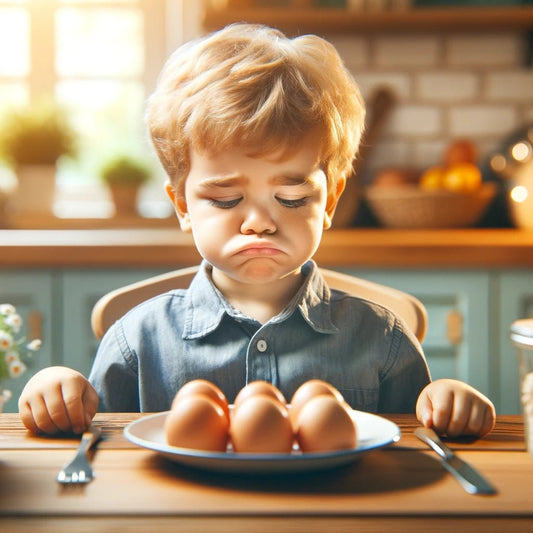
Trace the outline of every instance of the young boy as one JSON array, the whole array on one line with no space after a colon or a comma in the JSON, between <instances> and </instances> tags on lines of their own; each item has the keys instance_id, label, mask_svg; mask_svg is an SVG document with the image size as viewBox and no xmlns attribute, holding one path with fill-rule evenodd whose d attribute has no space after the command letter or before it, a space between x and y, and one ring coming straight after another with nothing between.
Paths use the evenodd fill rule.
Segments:
<instances>
[{"instance_id":1,"label":"young boy","mask_svg":"<svg viewBox=\"0 0 533 533\"><path fill-rule=\"evenodd\" d=\"M180 47L167 63L149 104L147 118L153 143L169 178L166 188L183 231L191 233L204 261L190 288L161 295L138 306L117 322L102 339L89 380L69 368L46 368L29 381L18 402L24 424L34 432L83 431L99 407L103 411L167 411L177 390L190 379L205 378L219 385L231 402L246 383L260 379L275 383L289 400L298 386L308 379L321 378L334 384L353 408L381 413L416 412L420 421L442 433L484 435L493 428L495 416L491 401L467 385L453 380L431 381L419 342L399 319L380 306L328 288L312 259L324 229L328 229L358 147L364 123L364 105L356 85L332 46L315 35L289 39L275 30L255 25L237 24Z\"/></svg>"}]
</instances>

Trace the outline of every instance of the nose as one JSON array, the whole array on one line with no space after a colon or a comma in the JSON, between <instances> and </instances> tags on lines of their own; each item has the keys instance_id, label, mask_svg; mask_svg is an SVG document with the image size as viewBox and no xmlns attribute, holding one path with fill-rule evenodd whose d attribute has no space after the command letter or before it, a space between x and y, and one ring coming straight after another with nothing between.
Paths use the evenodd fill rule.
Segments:
<instances>
[{"instance_id":1,"label":"nose","mask_svg":"<svg viewBox=\"0 0 533 533\"><path fill-rule=\"evenodd\" d=\"M245 213L241 226L241 233L246 234L272 234L276 232L277 227L272 215L267 207L259 205L253 205Z\"/></svg>"}]
</instances>

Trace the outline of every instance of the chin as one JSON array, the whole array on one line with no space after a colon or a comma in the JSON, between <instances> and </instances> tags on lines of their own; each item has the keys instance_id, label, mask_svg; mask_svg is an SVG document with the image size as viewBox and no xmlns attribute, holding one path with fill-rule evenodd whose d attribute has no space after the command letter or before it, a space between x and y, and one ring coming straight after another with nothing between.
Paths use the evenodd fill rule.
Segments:
<instances>
[{"instance_id":1,"label":"chin","mask_svg":"<svg viewBox=\"0 0 533 533\"><path fill-rule=\"evenodd\" d=\"M295 269L280 265L270 260L250 260L238 266L230 268L222 268L216 267L228 277L240 283L251 283L255 284L268 283L278 281L292 274L297 270L299 273L299 268Z\"/></svg>"}]
</instances>

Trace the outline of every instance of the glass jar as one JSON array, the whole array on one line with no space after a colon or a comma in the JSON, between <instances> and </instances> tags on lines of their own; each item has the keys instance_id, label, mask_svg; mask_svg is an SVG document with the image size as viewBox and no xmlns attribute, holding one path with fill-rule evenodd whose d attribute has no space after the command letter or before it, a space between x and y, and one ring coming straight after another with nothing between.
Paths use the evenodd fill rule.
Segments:
<instances>
[{"instance_id":1,"label":"glass jar","mask_svg":"<svg viewBox=\"0 0 533 533\"><path fill-rule=\"evenodd\" d=\"M516 320L511 326L511 332L510 337L513 344L518 351L519 359L520 397L524 419L524 428L526 445L529 452L533 457L533 319Z\"/></svg>"}]
</instances>

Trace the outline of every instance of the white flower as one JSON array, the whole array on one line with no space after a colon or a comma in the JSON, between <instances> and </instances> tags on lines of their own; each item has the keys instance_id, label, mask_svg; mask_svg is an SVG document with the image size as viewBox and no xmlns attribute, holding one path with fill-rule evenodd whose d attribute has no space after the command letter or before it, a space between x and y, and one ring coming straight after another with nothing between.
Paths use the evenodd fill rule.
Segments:
<instances>
[{"instance_id":1,"label":"white flower","mask_svg":"<svg viewBox=\"0 0 533 533\"><path fill-rule=\"evenodd\" d=\"M0 304L0 314L6 316L6 315L10 315L16 313L16 310L14 306L10 304Z\"/></svg>"},{"instance_id":2,"label":"white flower","mask_svg":"<svg viewBox=\"0 0 533 533\"><path fill-rule=\"evenodd\" d=\"M8 350L5 354L5 357L4 357L6 364L10 365L9 364L14 361L18 361L19 359L19 357L16 351L12 350Z\"/></svg>"},{"instance_id":3,"label":"white flower","mask_svg":"<svg viewBox=\"0 0 533 533\"><path fill-rule=\"evenodd\" d=\"M1 409L2 405L10 399L12 395L10 390L4 389L0 391L0 407Z\"/></svg>"},{"instance_id":4,"label":"white flower","mask_svg":"<svg viewBox=\"0 0 533 533\"><path fill-rule=\"evenodd\" d=\"M4 331L0 331L0 350L5 351L5 350L9 350L13 345L13 340L12 336L8 333Z\"/></svg>"},{"instance_id":5,"label":"white flower","mask_svg":"<svg viewBox=\"0 0 533 533\"><path fill-rule=\"evenodd\" d=\"M39 339L35 339L28 343L27 345L27 349L31 351L36 351L40 349L42 344L42 341Z\"/></svg>"},{"instance_id":6,"label":"white flower","mask_svg":"<svg viewBox=\"0 0 533 533\"><path fill-rule=\"evenodd\" d=\"M19 360L15 361L13 361L8 365L9 373L12 378L15 378L21 376L27 369L26 365Z\"/></svg>"},{"instance_id":7,"label":"white flower","mask_svg":"<svg viewBox=\"0 0 533 533\"><path fill-rule=\"evenodd\" d=\"M41 346L41 340L37 339L28 342L20 333L23 322L22 317L16 312L16 308L10 304L0 304L0 385L3 380L13 378L18 378L27 371L27 365L33 358L33 352L37 351Z\"/></svg>"},{"instance_id":8,"label":"white flower","mask_svg":"<svg viewBox=\"0 0 533 533\"><path fill-rule=\"evenodd\" d=\"M22 320L19 314L15 313L14 313L7 315L4 321L6 325L11 327L14 331L16 334L20 331L22 324Z\"/></svg>"}]
</instances>

